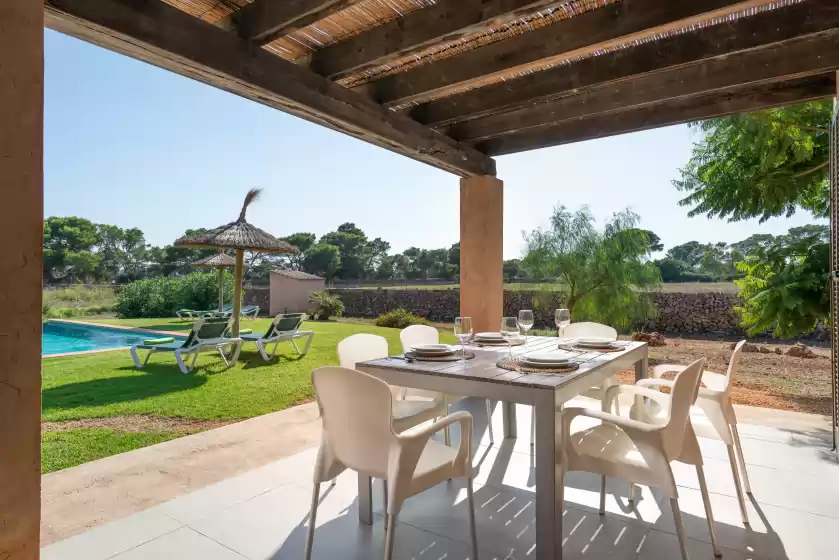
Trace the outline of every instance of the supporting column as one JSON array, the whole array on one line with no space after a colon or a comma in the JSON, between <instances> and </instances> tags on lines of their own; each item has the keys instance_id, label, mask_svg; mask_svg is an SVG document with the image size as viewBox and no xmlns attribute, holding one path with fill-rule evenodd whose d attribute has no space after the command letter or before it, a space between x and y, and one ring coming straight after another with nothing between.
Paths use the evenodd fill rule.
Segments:
<instances>
[{"instance_id":1,"label":"supporting column","mask_svg":"<svg viewBox=\"0 0 839 560\"><path fill-rule=\"evenodd\" d=\"M474 331L498 331L503 313L503 182L492 176L479 176L461 179L460 190L460 304L461 316L472 316Z\"/></svg>"},{"instance_id":2,"label":"supporting column","mask_svg":"<svg viewBox=\"0 0 839 560\"><path fill-rule=\"evenodd\" d=\"M1 0L0 5L0 192L4 201L0 225L0 378L0 557L21 560L37 559L39 554L40 492L41 316L43 261L43 2L38 0Z\"/></svg>"},{"instance_id":3,"label":"supporting column","mask_svg":"<svg viewBox=\"0 0 839 560\"><path fill-rule=\"evenodd\" d=\"M839 278L837 271L839 271L839 89L834 104L834 111L831 122L830 132L829 165L830 239L831 261L830 300L831 304L832 326L831 364L833 413L832 417L834 450L839 457ZM839 86L839 72L837 72L837 89Z\"/></svg>"}]
</instances>

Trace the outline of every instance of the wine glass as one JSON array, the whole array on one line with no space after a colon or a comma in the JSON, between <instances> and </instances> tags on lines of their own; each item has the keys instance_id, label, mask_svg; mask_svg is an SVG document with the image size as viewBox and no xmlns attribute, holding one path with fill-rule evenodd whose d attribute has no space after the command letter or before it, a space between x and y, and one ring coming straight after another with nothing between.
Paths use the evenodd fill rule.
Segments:
<instances>
[{"instance_id":1,"label":"wine glass","mask_svg":"<svg viewBox=\"0 0 839 560\"><path fill-rule=\"evenodd\" d=\"M504 317L502 320L500 332L503 337L508 341L509 347L509 356L512 360L512 342L520 333L518 322L516 317Z\"/></svg>"},{"instance_id":2,"label":"wine glass","mask_svg":"<svg viewBox=\"0 0 839 560\"><path fill-rule=\"evenodd\" d=\"M530 328L532 328L534 324L534 316L532 310L528 310L520 310L518 314L518 325L525 333L525 343L527 340L527 334Z\"/></svg>"},{"instance_id":3,"label":"wine glass","mask_svg":"<svg viewBox=\"0 0 839 560\"><path fill-rule=\"evenodd\" d=\"M571 324L571 315L569 309L560 308L555 311L555 321L558 331L558 335L562 335L561 334L564 328Z\"/></svg>"},{"instance_id":4,"label":"wine glass","mask_svg":"<svg viewBox=\"0 0 839 560\"><path fill-rule=\"evenodd\" d=\"M473 329L471 317L456 317L454 325L454 333L461 345L461 355L462 359L465 359L465 352L464 345L471 340L473 333Z\"/></svg>"}]
</instances>

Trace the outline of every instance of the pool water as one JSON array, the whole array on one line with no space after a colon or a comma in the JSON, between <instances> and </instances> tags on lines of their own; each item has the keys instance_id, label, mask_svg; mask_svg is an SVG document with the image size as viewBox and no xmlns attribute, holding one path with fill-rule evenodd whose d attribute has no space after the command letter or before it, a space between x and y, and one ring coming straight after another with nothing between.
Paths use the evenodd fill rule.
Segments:
<instances>
[{"instance_id":1,"label":"pool water","mask_svg":"<svg viewBox=\"0 0 839 560\"><path fill-rule=\"evenodd\" d=\"M43 325L42 344L42 355L48 355L113 348L125 347L144 342L143 340L163 336L150 333L139 333L105 327L60 323L49 321Z\"/></svg>"}]
</instances>

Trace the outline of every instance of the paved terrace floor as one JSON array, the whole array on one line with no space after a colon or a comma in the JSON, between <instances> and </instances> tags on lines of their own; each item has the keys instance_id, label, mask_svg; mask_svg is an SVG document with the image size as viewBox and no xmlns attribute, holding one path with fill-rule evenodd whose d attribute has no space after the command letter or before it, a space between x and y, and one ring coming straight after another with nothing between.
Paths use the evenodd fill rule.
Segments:
<instances>
[{"instance_id":1,"label":"paved terrace floor","mask_svg":"<svg viewBox=\"0 0 839 560\"><path fill-rule=\"evenodd\" d=\"M300 560L303 556L315 450L308 449L42 548L43 560L109 559ZM750 527L742 525L724 444L701 439L719 540L725 560L824 560L839 557L839 465L830 449L829 426L818 417L744 409L740 413L744 449L754 495L749 507ZM638 486L634 506L627 501L627 484L614 479L609 482L606 516L597 515L599 477L586 473L572 473L566 476L565 559L679 559L677 540L667 498L661 492ZM489 446L482 401L465 401L464 407L472 411L482 436L474 452L478 533L482 560L534 558L534 472L528 448L529 408L518 408L520 438ZM465 488L455 480L407 500L398 519L395 557L401 560L467 560L469 553ZM372 527L358 524L355 476L345 472L334 489L323 485L313 557L320 559L380 559L384 538L380 485L375 486L377 513ZM675 467L691 559L713 559L698 483L692 468L675 463ZM501 409L496 405L493 420L494 433L501 434Z\"/></svg>"}]
</instances>

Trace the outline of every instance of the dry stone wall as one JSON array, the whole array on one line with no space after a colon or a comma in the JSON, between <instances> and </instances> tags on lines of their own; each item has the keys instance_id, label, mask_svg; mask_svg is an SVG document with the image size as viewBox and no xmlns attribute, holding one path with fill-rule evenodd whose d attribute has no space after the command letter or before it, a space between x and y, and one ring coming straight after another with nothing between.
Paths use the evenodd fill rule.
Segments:
<instances>
[{"instance_id":1,"label":"dry stone wall","mask_svg":"<svg viewBox=\"0 0 839 560\"><path fill-rule=\"evenodd\" d=\"M745 332L739 324L739 317L733 308L741 302L737 294L717 292L689 293L662 293L649 294L658 312L657 317L637 326L646 331L660 331L671 335L728 336L744 336ZM376 317L390 310L402 308L432 321L451 322L459 313L459 290L413 290L351 289L347 290L332 290L345 304L345 315L353 317ZM520 309L533 309L537 326L553 327L553 311L564 303L565 294L560 292L504 291L504 312L506 316L515 316ZM821 325L809 338L827 339L827 331Z\"/></svg>"}]
</instances>

